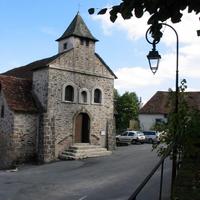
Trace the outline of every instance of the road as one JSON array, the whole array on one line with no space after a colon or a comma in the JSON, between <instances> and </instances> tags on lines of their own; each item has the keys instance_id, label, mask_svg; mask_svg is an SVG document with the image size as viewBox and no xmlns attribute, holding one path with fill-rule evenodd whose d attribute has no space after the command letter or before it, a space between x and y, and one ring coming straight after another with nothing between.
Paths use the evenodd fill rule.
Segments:
<instances>
[{"instance_id":1,"label":"road","mask_svg":"<svg viewBox=\"0 0 200 200\"><path fill-rule=\"evenodd\" d=\"M126 200L133 192L136 188L155 165L159 159L154 151L151 151L151 145L147 144L141 145L133 145L118 147L116 151L110 156L74 161L62 161L38 166L28 165L20 166L18 172L0 171L0 200ZM143 192L138 196L137 200L154 200L158 199L159 188L160 172L158 171L153 178L145 187ZM163 196L163 200L169 200L169 190L171 170L171 161L167 160L165 163Z\"/></svg>"}]
</instances>

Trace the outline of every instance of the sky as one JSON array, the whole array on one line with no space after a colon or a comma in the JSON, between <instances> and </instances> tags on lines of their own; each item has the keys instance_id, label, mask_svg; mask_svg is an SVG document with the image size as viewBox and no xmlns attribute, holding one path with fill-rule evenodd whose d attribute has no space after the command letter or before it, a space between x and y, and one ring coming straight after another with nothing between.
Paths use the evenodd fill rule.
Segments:
<instances>
[{"instance_id":1,"label":"sky","mask_svg":"<svg viewBox=\"0 0 200 200\"><path fill-rule=\"evenodd\" d=\"M145 33L148 28L147 21L149 16L146 13L142 18L138 19L134 17L129 20L124 20L119 16L115 23L110 22L108 14L102 15L88 15L88 9L92 7L97 8L110 7L122 1L119 0L1 0L0 3L0 37L0 73L16 67L22 66L34 61L52 56L58 53L58 46L55 40L61 36L71 22L78 11L94 36L100 41L96 43L96 51L119 78L115 80L115 87L121 95L127 91L136 93L139 98L141 97L144 104L157 90L166 91L170 88L175 89L176 51L176 38L174 32L168 27L163 28L163 36L157 47L161 57L159 68L155 75L150 71L146 56L152 48L147 42L145 38ZM200 29L199 15L185 13L181 23L171 25L178 31L179 41L179 81L186 78L188 87L187 91L200 91L200 58L199 54L200 44L200 39L195 31ZM171 24L169 20L167 23Z\"/></svg>"}]
</instances>

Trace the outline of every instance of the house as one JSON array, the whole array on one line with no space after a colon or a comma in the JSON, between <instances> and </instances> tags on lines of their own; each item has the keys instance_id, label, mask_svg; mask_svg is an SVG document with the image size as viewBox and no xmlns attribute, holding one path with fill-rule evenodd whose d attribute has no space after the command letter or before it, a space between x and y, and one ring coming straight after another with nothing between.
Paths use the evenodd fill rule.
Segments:
<instances>
[{"instance_id":1,"label":"house","mask_svg":"<svg viewBox=\"0 0 200 200\"><path fill-rule=\"evenodd\" d=\"M139 114L140 128L143 130L151 130L153 126L157 123L163 122L167 122L167 115L168 115L170 111L169 102L169 92L163 91L157 91L145 105L139 110ZM198 110L200 110L200 92L185 92L186 100L189 106L189 107L194 108Z\"/></svg>"},{"instance_id":2,"label":"house","mask_svg":"<svg viewBox=\"0 0 200 200\"><path fill-rule=\"evenodd\" d=\"M80 15L77 14L62 36L57 39L58 45L58 54L51 57L36 61L24 66L10 70L0 75L0 165L7 166L14 162L23 162L35 158L42 162L49 162L57 159L60 154L67 149L76 144L86 144L101 147L106 147L111 151L115 146L113 111L113 94L115 74L95 51L95 44L98 40L93 36Z\"/></svg>"}]
</instances>

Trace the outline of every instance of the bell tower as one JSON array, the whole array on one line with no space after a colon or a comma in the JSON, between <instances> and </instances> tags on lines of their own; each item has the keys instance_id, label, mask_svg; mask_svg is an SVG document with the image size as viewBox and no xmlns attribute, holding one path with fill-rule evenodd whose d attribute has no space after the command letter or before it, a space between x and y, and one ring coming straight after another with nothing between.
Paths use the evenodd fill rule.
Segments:
<instances>
[{"instance_id":1,"label":"bell tower","mask_svg":"<svg viewBox=\"0 0 200 200\"><path fill-rule=\"evenodd\" d=\"M92 50L92 48L94 53L95 49L95 42L99 41L93 36L81 17L78 12L77 14L74 18L71 23L61 37L60 37L56 40L58 43L58 52L61 53L65 51L67 51L72 48L76 48L81 46L83 48L88 48Z\"/></svg>"}]
</instances>

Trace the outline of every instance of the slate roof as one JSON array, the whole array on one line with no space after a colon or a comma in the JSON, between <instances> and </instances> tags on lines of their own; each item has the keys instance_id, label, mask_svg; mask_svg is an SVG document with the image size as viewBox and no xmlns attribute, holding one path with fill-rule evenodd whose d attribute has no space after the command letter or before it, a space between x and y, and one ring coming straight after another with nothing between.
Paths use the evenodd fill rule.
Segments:
<instances>
[{"instance_id":1,"label":"slate roof","mask_svg":"<svg viewBox=\"0 0 200 200\"><path fill-rule=\"evenodd\" d=\"M62 40L71 36L75 36L89 39L94 41L98 41L91 33L90 31L84 22L81 16L77 13L77 14L71 23L61 37L60 37L55 41L59 41Z\"/></svg>"},{"instance_id":2,"label":"slate roof","mask_svg":"<svg viewBox=\"0 0 200 200\"><path fill-rule=\"evenodd\" d=\"M99 55L100 54L95 53L96 57L101 61L104 66L105 64L105 66L108 70L114 77L116 80L117 78L117 77L107 64L105 62Z\"/></svg>"},{"instance_id":3,"label":"slate roof","mask_svg":"<svg viewBox=\"0 0 200 200\"><path fill-rule=\"evenodd\" d=\"M158 91L157 93L152 96L150 100L140 109L139 113L142 114L167 114L170 112L169 99L169 92L163 91ZM187 102L189 107L192 108L199 110L200 110L200 92L185 92Z\"/></svg>"},{"instance_id":4,"label":"slate roof","mask_svg":"<svg viewBox=\"0 0 200 200\"><path fill-rule=\"evenodd\" d=\"M2 75L18 77L19 78L23 78L30 79L31 81L32 77L33 71L39 69L43 68L48 67L50 63L63 54L67 53L67 52L72 50L71 48L70 50L57 54L51 57L35 61L31 63L21 67L15 68L6 72L2 73ZM116 78L117 78L115 74L114 73L100 56L96 53L95 54L95 55L105 66L112 75Z\"/></svg>"},{"instance_id":5,"label":"slate roof","mask_svg":"<svg viewBox=\"0 0 200 200\"><path fill-rule=\"evenodd\" d=\"M48 64L60 56L62 53L61 54L57 54L51 57L35 61L31 63L24 66L23 66L16 68L15 68L4 73L1 74L3 75L12 76L20 78L23 78L32 79L32 77L33 71L38 69L48 67Z\"/></svg>"},{"instance_id":6,"label":"slate roof","mask_svg":"<svg viewBox=\"0 0 200 200\"><path fill-rule=\"evenodd\" d=\"M32 81L30 80L23 79L10 76L8 76L0 75L0 84L1 92L2 90L8 105L11 110L16 111L27 112L34 113L38 111L34 100L31 93L32 89Z\"/></svg>"}]
</instances>

